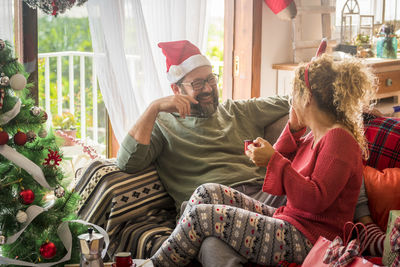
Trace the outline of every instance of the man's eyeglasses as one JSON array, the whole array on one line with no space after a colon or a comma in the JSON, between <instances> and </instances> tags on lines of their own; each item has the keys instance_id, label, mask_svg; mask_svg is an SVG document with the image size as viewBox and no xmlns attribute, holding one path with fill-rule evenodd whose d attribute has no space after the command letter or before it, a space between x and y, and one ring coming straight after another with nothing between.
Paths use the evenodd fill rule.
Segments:
<instances>
[{"instance_id":1,"label":"man's eyeglasses","mask_svg":"<svg viewBox=\"0 0 400 267\"><path fill-rule=\"evenodd\" d=\"M179 83L183 85L188 85L192 86L194 92L195 91L201 91L204 89L206 82L212 87L216 87L218 82L218 75L214 74L210 74L206 79L196 79L193 81L189 83Z\"/></svg>"}]
</instances>

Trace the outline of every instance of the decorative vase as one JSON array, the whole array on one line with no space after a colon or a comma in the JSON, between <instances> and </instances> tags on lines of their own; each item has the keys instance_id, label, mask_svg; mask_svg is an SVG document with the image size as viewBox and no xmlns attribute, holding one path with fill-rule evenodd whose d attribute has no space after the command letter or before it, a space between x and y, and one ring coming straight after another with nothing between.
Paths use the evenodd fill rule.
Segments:
<instances>
[{"instance_id":1,"label":"decorative vase","mask_svg":"<svg viewBox=\"0 0 400 267\"><path fill-rule=\"evenodd\" d=\"M396 59L397 57L397 39L395 35L381 35L378 39L376 47L377 47L377 57L380 58L387 58Z\"/></svg>"}]
</instances>

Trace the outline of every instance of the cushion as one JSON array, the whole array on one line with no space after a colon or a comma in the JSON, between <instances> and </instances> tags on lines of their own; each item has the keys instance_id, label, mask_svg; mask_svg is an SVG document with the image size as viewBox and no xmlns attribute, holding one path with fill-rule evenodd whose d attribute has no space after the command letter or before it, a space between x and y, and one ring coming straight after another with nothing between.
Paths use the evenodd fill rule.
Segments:
<instances>
[{"instance_id":1,"label":"cushion","mask_svg":"<svg viewBox=\"0 0 400 267\"><path fill-rule=\"evenodd\" d=\"M400 210L400 168L387 168L382 171L366 166L364 172L365 186L368 198L368 203L372 218L377 224L383 232L386 232L388 218L390 210Z\"/></svg>"},{"instance_id":2,"label":"cushion","mask_svg":"<svg viewBox=\"0 0 400 267\"><path fill-rule=\"evenodd\" d=\"M376 169L381 170L388 168L400 167L400 118L374 117L368 120L365 120L364 124L365 128L365 135L367 140L369 144L370 156L366 163L366 165L370 166Z\"/></svg>"},{"instance_id":3,"label":"cushion","mask_svg":"<svg viewBox=\"0 0 400 267\"><path fill-rule=\"evenodd\" d=\"M269 144L274 144L279 137L287 123L289 118L289 115L286 115L282 117L264 128L264 139L265 139L271 143Z\"/></svg>"}]
</instances>

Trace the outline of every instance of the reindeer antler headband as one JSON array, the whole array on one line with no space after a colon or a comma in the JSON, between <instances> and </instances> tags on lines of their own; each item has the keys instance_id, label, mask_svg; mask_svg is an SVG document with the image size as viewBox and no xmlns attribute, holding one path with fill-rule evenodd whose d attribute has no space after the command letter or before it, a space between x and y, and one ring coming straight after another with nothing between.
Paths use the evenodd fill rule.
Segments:
<instances>
[{"instance_id":1,"label":"reindeer antler headband","mask_svg":"<svg viewBox=\"0 0 400 267\"><path fill-rule=\"evenodd\" d=\"M314 60L320 56L324 53L325 53L327 46L327 38L323 38L316 53L315 57L312 58L311 62L309 62L306 66L304 76L304 78L306 85L310 92L311 94L311 88L309 80L309 67L313 60Z\"/></svg>"}]
</instances>

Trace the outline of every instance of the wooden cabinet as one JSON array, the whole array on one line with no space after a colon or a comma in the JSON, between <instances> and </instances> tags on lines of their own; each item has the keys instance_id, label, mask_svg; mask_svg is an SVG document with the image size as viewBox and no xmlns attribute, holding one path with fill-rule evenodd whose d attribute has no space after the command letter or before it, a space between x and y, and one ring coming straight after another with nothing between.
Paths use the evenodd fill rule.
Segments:
<instances>
[{"instance_id":1,"label":"wooden cabinet","mask_svg":"<svg viewBox=\"0 0 400 267\"><path fill-rule=\"evenodd\" d=\"M397 103L400 104L400 59L388 60L390 59L383 59L372 58L368 59L364 59L363 62L372 69L372 72L377 76L378 80L378 88L377 99L394 96L398 97L397 98ZM283 64L273 64L272 68L276 70L277 74L276 90L276 94L282 95L290 93L292 88L292 82L294 75L294 70L298 65L294 63L285 63Z\"/></svg>"},{"instance_id":2,"label":"wooden cabinet","mask_svg":"<svg viewBox=\"0 0 400 267\"><path fill-rule=\"evenodd\" d=\"M400 59L397 60L390 60L377 62L373 62L368 64L376 75L378 79L378 93L377 98L383 98L391 96L397 96L398 104L400 100Z\"/></svg>"}]
</instances>

